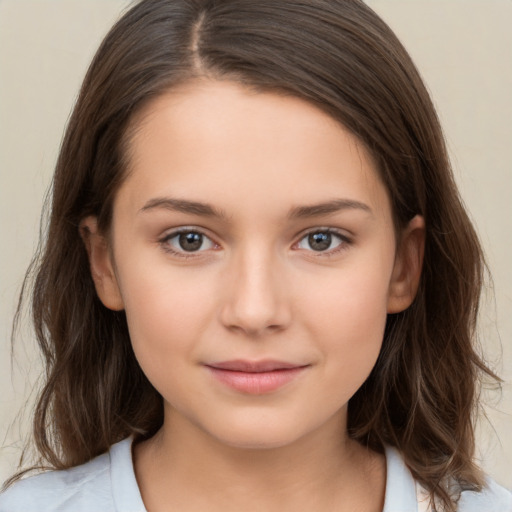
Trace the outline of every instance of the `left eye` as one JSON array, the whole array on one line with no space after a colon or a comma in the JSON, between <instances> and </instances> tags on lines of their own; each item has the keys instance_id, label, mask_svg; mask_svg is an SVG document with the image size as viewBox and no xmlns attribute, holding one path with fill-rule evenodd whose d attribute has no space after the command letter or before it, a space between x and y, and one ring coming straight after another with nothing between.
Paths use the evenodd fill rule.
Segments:
<instances>
[{"instance_id":1,"label":"left eye","mask_svg":"<svg viewBox=\"0 0 512 512\"><path fill-rule=\"evenodd\" d=\"M323 252L335 249L347 241L340 235L326 230L324 231L318 231L309 233L300 240L297 246L300 249L312 250L316 252Z\"/></svg>"},{"instance_id":2,"label":"left eye","mask_svg":"<svg viewBox=\"0 0 512 512\"><path fill-rule=\"evenodd\" d=\"M196 231L185 231L170 235L164 239L165 244L169 245L175 252L196 252L213 248L215 246L214 242L204 235Z\"/></svg>"}]
</instances>

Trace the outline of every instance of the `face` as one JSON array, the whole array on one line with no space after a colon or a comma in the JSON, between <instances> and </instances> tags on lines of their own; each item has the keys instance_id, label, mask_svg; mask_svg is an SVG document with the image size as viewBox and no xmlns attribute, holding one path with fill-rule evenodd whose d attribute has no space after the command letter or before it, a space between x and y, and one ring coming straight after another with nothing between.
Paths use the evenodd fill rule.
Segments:
<instances>
[{"instance_id":1,"label":"face","mask_svg":"<svg viewBox=\"0 0 512 512\"><path fill-rule=\"evenodd\" d=\"M300 99L250 91L232 83L204 81L188 84L154 100L139 118L131 146L129 174L116 196L111 234L107 240L97 232L93 217L83 221L90 234L87 241L93 274L100 299L111 309L125 308L134 352L145 374L165 400L165 425L188 426L231 446L272 447L286 445L335 421L344 426L348 401L369 375L380 351L387 314L406 308L412 299L421 258L414 224L397 245L389 198L368 154L350 133L324 113Z\"/></svg>"}]
</instances>

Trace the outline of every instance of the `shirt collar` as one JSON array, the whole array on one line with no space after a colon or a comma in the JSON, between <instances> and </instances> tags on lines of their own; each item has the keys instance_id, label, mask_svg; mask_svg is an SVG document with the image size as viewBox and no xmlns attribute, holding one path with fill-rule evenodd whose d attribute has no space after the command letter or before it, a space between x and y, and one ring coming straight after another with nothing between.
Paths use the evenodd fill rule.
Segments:
<instances>
[{"instance_id":1,"label":"shirt collar","mask_svg":"<svg viewBox=\"0 0 512 512\"><path fill-rule=\"evenodd\" d=\"M146 512L146 511L135 476L132 455L132 438L127 438L111 447L109 452L111 461L110 472L113 498L117 512Z\"/></svg>"},{"instance_id":2,"label":"shirt collar","mask_svg":"<svg viewBox=\"0 0 512 512\"><path fill-rule=\"evenodd\" d=\"M417 512L418 506L416 491L416 483L410 471L405 464L398 450L393 447L386 445L385 450L387 471L385 501L383 512Z\"/></svg>"}]
</instances>

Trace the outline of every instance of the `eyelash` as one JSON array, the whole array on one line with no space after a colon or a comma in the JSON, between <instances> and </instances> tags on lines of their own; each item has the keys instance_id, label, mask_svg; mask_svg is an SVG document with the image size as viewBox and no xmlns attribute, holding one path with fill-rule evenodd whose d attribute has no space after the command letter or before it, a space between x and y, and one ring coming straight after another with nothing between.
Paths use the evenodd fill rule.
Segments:
<instances>
[{"instance_id":1,"label":"eyelash","mask_svg":"<svg viewBox=\"0 0 512 512\"><path fill-rule=\"evenodd\" d=\"M307 252L313 253L317 257L330 257L335 256L341 252L347 250L352 243L352 239L345 234L336 229L330 228L323 228L319 228L311 229L301 235L298 241L294 245L294 247L301 243L303 240L311 235L319 233L330 235L334 235L336 237L340 240L340 243L336 248L325 251L320 251L308 250Z\"/></svg>"},{"instance_id":2,"label":"eyelash","mask_svg":"<svg viewBox=\"0 0 512 512\"><path fill-rule=\"evenodd\" d=\"M164 236L158 241L164 251L171 254L171 255L186 259L191 258L197 257L203 251L178 251L172 248L169 243L173 238L175 238L181 234L185 234L192 233L200 235L206 239L210 240L214 246L218 246L211 238L200 230L196 228L183 227L176 230Z\"/></svg>"},{"instance_id":3,"label":"eyelash","mask_svg":"<svg viewBox=\"0 0 512 512\"><path fill-rule=\"evenodd\" d=\"M312 249L306 251L313 253L318 257L331 257L347 249L352 243L351 238L336 229L330 228L315 228L302 233L298 241L294 243L292 247L296 247L307 237L317 233L321 233L334 236L340 239L340 243L336 248L325 251L315 251ZM191 233L200 235L211 242L215 246L219 246L210 237L200 230L196 228L183 227L163 236L158 241L164 251L178 257L187 259L198 257L202 251L178 251L174 249L169 245L169 241L175 238L181 234Z\"/></svg>"}]
</instances>

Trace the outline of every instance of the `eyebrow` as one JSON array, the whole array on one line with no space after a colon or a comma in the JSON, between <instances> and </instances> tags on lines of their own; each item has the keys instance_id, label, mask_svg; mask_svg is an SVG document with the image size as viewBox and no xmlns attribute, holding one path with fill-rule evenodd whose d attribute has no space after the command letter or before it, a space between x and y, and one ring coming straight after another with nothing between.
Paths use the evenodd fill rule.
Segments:
<instances>
[{"instance_id":1,"label":"eyebrow","mask_svg":"<svg viewBox=\"0 0 512 512\"><path fill-rule=\"evenodd\" d=\"M223 220L227 220L228 216L222 211L206 203L182 199L165 197L151 199L141 208L140 212L144 212L156 209L163 209L201 216L217 218ZM331 214L346 210L360 210L373 214L371 208L367 205L359 201L347 199L335 199L329 201L311 205L298 206L291 209L288 215L289 219L300 218L307 218Z\"/></svg>"},{"instance_id":2,"label":"eyebrow","mask_svg":"<svg viewBox=\"0 0 512 512\"><path fill-rule=\"evenodd\" d=\"M201 216L218 218L226 220L227 216L225 213L206 203L188 200L165 197L155 198L150 200L141 208L140 212L144 212L156 209L163 209Z\"/></svg>"},{"instance_id":3,"label":"eyebrow","mask_svg":"<svg viewBox=\"0 0 512 512\"><path fill-rule=\"evenodd\" d=\"M289 215L290 218L307 218L331 214L346 210L361 210L370 214L373 215L371 208L366 204L359 201L347 199L335 199L333 200L312 205L303 206L299 206L292 209Z\"/></svg>"}]
</instances>

